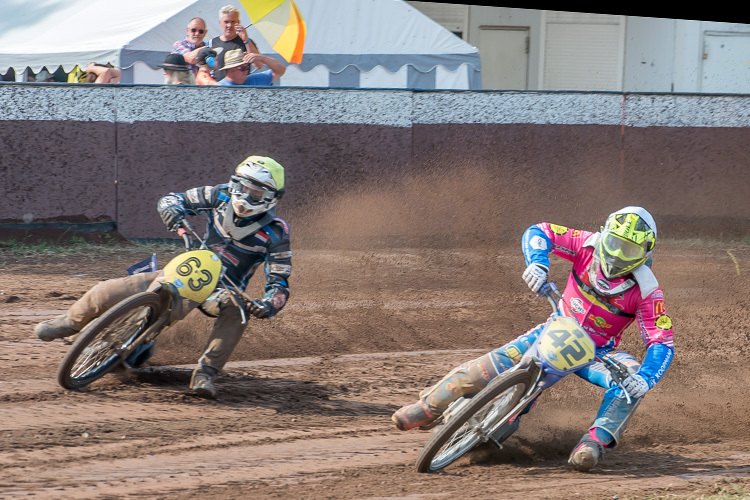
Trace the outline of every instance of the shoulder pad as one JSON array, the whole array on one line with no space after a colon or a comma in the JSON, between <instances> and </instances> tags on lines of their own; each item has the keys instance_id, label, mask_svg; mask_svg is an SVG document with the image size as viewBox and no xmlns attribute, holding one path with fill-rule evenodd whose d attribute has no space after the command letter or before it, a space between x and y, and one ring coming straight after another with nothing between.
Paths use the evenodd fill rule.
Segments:
<instances>
[{"instance_id":1,"label":"shoulder pad","mask_svg":"<svg viewBox=\"0 0 750 500\"><path fill-rule=\"evenodd\" d=\"M583 242L583 246L595 247L598 243L601 236L601 232L596 232L591 235Z\"/></svg>"},{"instance_id":2,"label":"shoulder pad","mask_svg":"<svg viewBox=\"0 0 750 500\"><path fill-rule=\"evenodd\" d=\"M635 269L632 273L640 288L641 294L641 298L644 299L656 290L659 286L658 281L650 268L644 264Z\"/></svg>"},{"instance_id":3,"label":"shoulder pad","mask_svg":"<svg viewBox=\"0 0 750 500\"><path fill-rule=\"evenodd\" d=\"M289 226L287 222L279 217L274 217L273 221L268 225L271 226L275 226L281 229L282 233L282 234L287 235L289 234Z\"/></svg>"}]
</instances>

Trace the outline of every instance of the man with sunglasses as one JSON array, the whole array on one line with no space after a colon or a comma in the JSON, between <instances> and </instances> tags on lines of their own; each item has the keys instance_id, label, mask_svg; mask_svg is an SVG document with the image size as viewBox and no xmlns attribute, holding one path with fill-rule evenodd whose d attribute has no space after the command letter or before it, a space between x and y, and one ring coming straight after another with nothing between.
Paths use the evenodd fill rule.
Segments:
<instances>
[{"instance_id":1,"label":"man with sunglasses","mask_svg":"<svg viewBox=\"0 0 750 500\"><path fill-rule=\"evenodd\" d=\"M169 193L158 201L157 210L162 220L170 231L176 231L187 216L205 214L209 215L205 238L207 246L219 257L229 279L244 291L255 272L262 265L265 272L264 296L246 304L246 312L258 319L272 318L284 308L289 295L289 278L292 271L289 228L287 222L276 215L275 208L285 191L285 172L283 167L272 158L254 155L246 158L236 167L228 183L193 188L181 193ZM201 312L216 319L210 336L191 378L190 389L199 396L213 399L216 395L215 380L238 343L245 329L242 323L242 313L225 289L219 288L198 307ZM74 335L95 318L120 301L147 288L153 281L163 276L163 271L150 271L100 282L87 292L62 316L39 323L34 330L38 338L47 341ZM142 352L137 350L127 360L132 367L142 365L153 352L153 346L146 346ZM176 302L172 318L176 320L186 316L191 308Z\"/></svg>"},{"instance_id":2,"label":"man with sunglasses","mask_svg":"<svg viewBox=\"0 0 750 500\"><path fill-rule=\"evenodd\" d=\"M231 5L226 5L219 10L219 24L221 31L220 35L211 39L209 45L212 48L217 51L217 68L213 72L213 77L217 82L225 77L225 70L221 69L225 64L225 55L232 50L239 50L243 52L256 53L260 53L256 45L250 38L244 26L240 21L240 9Z\"/></svg>"},{"instance_id":3,"label":"man with sunglasses","mask_svg":"<svg viewBox=\"0 0 750 500\"><path fill-rule=\"evenodd\" d=\"M600 463L604 450L615 447L643 397L661 379L673 360L674 353L672 320L666 312L663 293L651 269L651 255L656 242L656 225L650 213L641 207L629 206L610 214L600 232L590 232L544 222L529 227L523 235L522 250L527 266L522 277L533 292L538 292L547 280L550 267L550 255L555 255L572 263L561 306L566 314L574 316L595 343L598 356L614 357L628 367L629 374L621 384L629 394L629 399L601 363L597 362L575 372L579 377L605 389L602 403L592 424L572 450L568 462L578 471L588 471ZM422 391L417 402L397 410L391 417L399 430L406 430L429 426L459 397L475 395L495 377L514 366L539 337L544 324L540 324L503 346L455 368L436 384ZM647 349L642 365L632 354L617 348L623 333L635 321Z\"/></svg>"},{"instance_id":4,"label":"man with sunglasses","mask_svg":"<svg viewBox=\"0 0 750 500\"><path fill-rule=\"evenodd\" d=\"M207 32L205 21L201 17L196 17L190 20L186 28L186 36L184 39L174 42L172 49L172 53L182 54L185 60L193 74L197 74L198 69L196 65L198 57L201 52L201 48L207 46L203 40Z\"/></svg>"},{"instance_id":5,"label":"man with sunglasses","mask_svg":"<svg viewBox=\"0 0 750 500\"><path fill-rule=\"evenodd\" d=\"M225 57L225 65L221 68L226 71L226 77L218 81L218 85L227 86L251 85L258 86L269 86L284 74L286 67L277 60L272 57L254 53L244 53L237 49L228 52ZM268 69L251 73L253 66L261 68L267 65Z\"/></svg>"}]
</instances>

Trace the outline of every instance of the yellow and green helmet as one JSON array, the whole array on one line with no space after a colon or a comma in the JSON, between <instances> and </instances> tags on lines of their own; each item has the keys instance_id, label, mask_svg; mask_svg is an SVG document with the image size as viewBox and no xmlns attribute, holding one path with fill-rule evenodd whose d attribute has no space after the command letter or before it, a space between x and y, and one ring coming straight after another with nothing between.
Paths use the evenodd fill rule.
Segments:
<instances>
[{"instance_id":1,"label":"yellow and green helmet","mask_svg":"<svg viewBox=\"0 0 750 500\"><path fill-rule=\"evenodd\" d=\"M601 231L601 237L598 249L601 268L604 275L610 279L622 276L631 272L649 259L655 245L657 233L655 221L649 212L642 207L628 206L609 215Z\"/></svg>"},{"instance_id":2,"label":"yellow and green helmet","mask_svg":"<svg viewBox=\"0 0 750 500\"><path fill-rule=\"evenodd\" d=\"M239 217L248 217L266 212L275 206L285 191L285 175L284 168L275 160L269 157L253 155L243 160L236 168L228 184L228 189L234 211Z\"/></svg>"}]
</instances>

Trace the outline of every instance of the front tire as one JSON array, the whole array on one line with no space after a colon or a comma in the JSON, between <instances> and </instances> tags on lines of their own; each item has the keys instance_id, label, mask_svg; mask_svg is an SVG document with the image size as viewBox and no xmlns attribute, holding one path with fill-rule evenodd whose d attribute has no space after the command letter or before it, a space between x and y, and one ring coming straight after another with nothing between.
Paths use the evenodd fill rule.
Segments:
<instances>
[{"instance_id":1,"label":"front tire","mask_svg":"<svg viewBox=\"0 0 750 500\"><path fill-rule=\"evenodd\" d=\"M64 357L58 369L58 382L65 389L78 389L87 385L107 374L119 365L122 360L120 353L123 347L129 347L135 344L140 336L157 321L163 309L161 296L153 292L146 291L134 295L121 301L85 327Z\"/></svg>"},{"instance_id":2,"label":"front tire","mask_svg":"<svg viewBox=\"0 0 750 500\"><path fill-rule=\"evenodd\" d=\"M434 434L422 450L416 462L417 471L422 473L439 471L454 462L481 442L489 440L488 429L505 418L523 397L532 382L532 376L528 371L521 369L502 374L494 379L482 390L474 396L444 424L435 429Z\"/></svg>"}]
</instances>

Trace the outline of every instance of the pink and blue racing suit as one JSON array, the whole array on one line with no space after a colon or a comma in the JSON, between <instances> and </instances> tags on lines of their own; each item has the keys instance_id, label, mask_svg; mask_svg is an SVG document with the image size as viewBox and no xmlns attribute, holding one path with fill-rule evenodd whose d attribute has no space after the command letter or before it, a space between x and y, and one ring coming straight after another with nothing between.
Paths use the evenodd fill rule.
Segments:
<instances>
[{"instance_id":1,"label":"pink and blue racing suit","mask_svg":"<svg viewBox=\"0 0 750 500\"><path fill-rule=\"evenodd\" d=\"M596 344L598 354L612 356L625 364L630 372L643 376L651 389L661 379L672 361L674 352L672 321L665 309L663 293L655 279L644 287L629 275L609 281L610 290L624 290L609 296L602 294L591 285L589 268L594 260L599 233L573 229L545 222L529 227L523 234L522 249L526 264L537 263L550 268L549 254L553 254L572 262L573 266L563 293L566 313L574 315ZM599 362L575 372L581 378L607 389L591 430L597 430L597 436L604 436L604 444L611 447L615 446L641 399L632 399L629 404L623 392L612 379L608 370ZM492 351L491 356L498 373L512 366L520 360L520 356L533 344L542 330L542 323L499 349ZM623 333L635 321L647 349L642 365L629 353L616 349ZM601 434L598 429L604 430L607 434Z\"/></svg>"}]
</instances>

